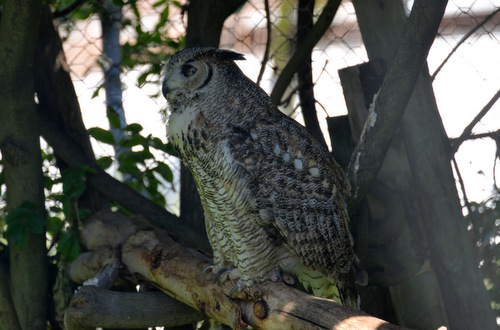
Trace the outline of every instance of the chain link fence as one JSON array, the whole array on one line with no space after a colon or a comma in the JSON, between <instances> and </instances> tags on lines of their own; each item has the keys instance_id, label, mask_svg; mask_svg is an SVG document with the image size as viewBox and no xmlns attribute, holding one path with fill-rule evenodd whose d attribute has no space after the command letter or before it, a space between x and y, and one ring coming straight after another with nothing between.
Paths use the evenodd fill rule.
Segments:
<instances>
[{"instance_id":1,"label":"chain link fence","mask_svg":"<svg viewBox=\"0 0 500 330\"><path fill-rule=\"evenodd\" d=\"M434 82L435 94L445 127L450 137L457 137L498 90L500 83L500 13L500 0L453 0L449 3L437 37L428 57L430 74L437 72ZM256 82L268 47L269 53L260 85L269 93L281 70L295 48L297 1L268 1L269 9L267 15L265 1L251 0L226 20L221 38L220 47L244 53L248 60L238 63L246 74ZM351 1L343 1L331 25L312 53L314 90L320 124L326 133L326 117L347 114L338 73L339 69L362 63L368 60ZM102 55L101 25L98 15L92 15L83 20L66 21L58 27L64 42L64 48L87 127L99 126L106 127L107 123L104 93L95 93L103 81ZM156 77L151 84L137 83L147 64L122 71L123 103L128 124L136 122L144 126L144 134L151 134L165 140L165 121L160 112L166 108L166 101L159 96L160 78ZM495 154L497 149L494 141L490 139L466 141L456 155L470 199L480 201L489 198L493 192ZM136 1L141 21L134 21L145 31L153 31L162 18L167 20L160 32L175 40L183 37L188 19L180 6L187 4L152 0ZM474 133L484 133L498 130L500 125L500 106L496 104L475 128ZM137 33L132 24L125 26L120 35L120 44L136 43ZM298 106L291 86L288 92L291 101L285 111L293 115ZM94 144L94 150L99 155L111 155L113 150L99 144ZM169 210L176 212L178 207L177 195L169 193ZM123 20L138 20L131 8L123 7ZM158 154L159 159L167 162L177 172L179 162ZM318 1L314 13L318 18L325 1ZM178 181L166 189L171 192L177 190ZM451 52L444 66L439 67ZM164 6L169 6L166 18ZM411 9L411 1L405 5Z\"/></svg>"}]
</instances>

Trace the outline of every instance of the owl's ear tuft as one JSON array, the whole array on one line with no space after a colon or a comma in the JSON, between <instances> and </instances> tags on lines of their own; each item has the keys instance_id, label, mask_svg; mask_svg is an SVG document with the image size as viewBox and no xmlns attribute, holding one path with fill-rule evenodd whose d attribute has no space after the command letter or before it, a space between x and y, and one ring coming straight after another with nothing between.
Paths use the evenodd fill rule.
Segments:
<instances>
[{"instance_id":1,"label":"owl's ear tuft","mask_svg":"<svg viewBox=\"0 0 500 330\"><path fill-rule=\"evenodd\" d=\"M232 61L239 60L245 60L245 58L243 54L227 50L223 50L217 49L217 51L215 53L216 57L221 60L228 60Z\"/></svg>"}]
</instances>

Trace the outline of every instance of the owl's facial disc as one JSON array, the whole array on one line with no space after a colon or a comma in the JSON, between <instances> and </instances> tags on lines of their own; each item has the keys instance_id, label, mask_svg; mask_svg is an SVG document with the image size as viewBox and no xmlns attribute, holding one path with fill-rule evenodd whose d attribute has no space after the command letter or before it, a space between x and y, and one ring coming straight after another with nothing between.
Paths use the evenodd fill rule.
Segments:
<instances>
[{"instance_id":1,"label":"owl's facial disc","mask_svg":"<svg viewBox=\"0 0 500 330\"><path fill-rule=\"evenodd\" d=\"M197 91L206 86L212 77L212 68L202 61L189 60L184 63L173 63L168 65L162 88L162 92L165 98L170 102L179 101L177 97L184 96L195 95Z\"/></svg>"}]
</instances>

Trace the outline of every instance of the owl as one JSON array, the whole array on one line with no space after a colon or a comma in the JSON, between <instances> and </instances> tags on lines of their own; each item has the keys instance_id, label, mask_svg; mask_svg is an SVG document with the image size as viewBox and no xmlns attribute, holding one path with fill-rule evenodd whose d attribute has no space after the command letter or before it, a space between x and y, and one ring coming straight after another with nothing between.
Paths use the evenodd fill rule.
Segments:
<instances>
[{"instance_id":1,"label":"owl","mask_svg":"<svg viewBox=\"0 0 500 330\"><path fill-rule=\"evenodd\" d=\"M280 278L281 273L295 279L308 291L316 295L339 300L345 305L359 308L359 298L356 294L353 243L348 228L348 217L344 200L349 191L349 185L343 172L326 148L303 126L278 110L264 91L242 73L234 61L244 59L243 55L230 51L213 48L189 48L178 52L172 56L166 65L162 91L167 100L170 112L167 125L168 138L194 177L204 211L206 230L213 251L214 271L227 270L230 278L238 278L238 290L266 280Z\"/></svg>"}]
</instances>

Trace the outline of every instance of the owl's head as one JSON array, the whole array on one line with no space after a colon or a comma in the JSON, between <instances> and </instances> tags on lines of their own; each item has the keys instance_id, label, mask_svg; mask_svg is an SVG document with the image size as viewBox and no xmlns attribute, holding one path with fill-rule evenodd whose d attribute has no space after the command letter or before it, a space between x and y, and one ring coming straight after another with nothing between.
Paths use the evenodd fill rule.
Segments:
<instances>
[{"instance_id":1,"label":"owl's head","mask_svg":"<svg viewBox=\"0 0 500 330\"><path fill-rule=\"evenodd\" d=\"M169 103L174 103L180 101L186 101L191 99L203 91L203 89L213 88L212 80L219 79L222 75L221 70L225 70L227 75L227 67L233 69L237 68L233 61L238 60L244 60L244 55L226 50L205 47L207 48L188 48L175 53L170 59L166 66L162 90L163 94Z\"/></svg>"}]
</instances>

